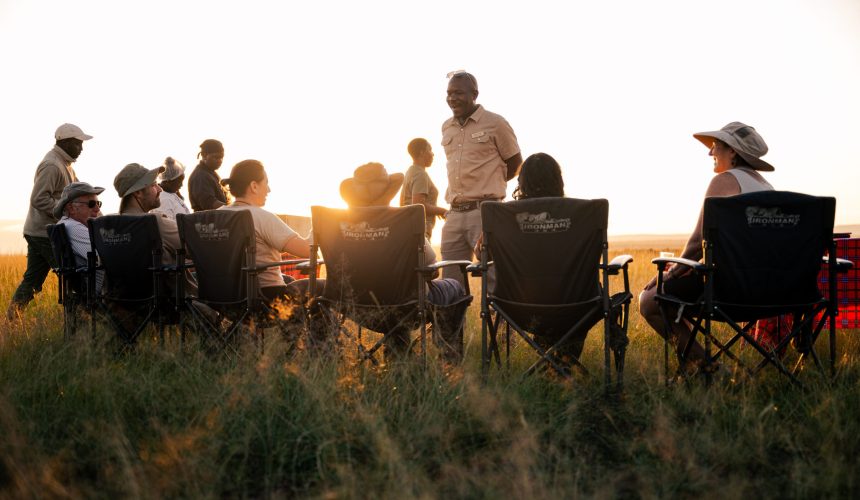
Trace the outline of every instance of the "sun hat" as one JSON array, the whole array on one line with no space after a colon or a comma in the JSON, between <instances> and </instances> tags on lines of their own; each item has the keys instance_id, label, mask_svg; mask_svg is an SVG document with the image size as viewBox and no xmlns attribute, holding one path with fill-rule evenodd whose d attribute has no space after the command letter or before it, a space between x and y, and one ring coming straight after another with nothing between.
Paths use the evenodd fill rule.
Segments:
<instances>
[{"instance_id":1,"label":"sun hat","mask_svg":"<svg viewBox=\"0 0 860 500\"><path fill-rule=\"evenodd\" d=\"M58 140L73 138L83 141L92 139L93 137L83 132L81 128L73 124L68 123L64 123L57 128L55 132L55 139Z\"/></svg>"},{"instance_id":2,"label":"sun hat","mask_svg":"<svg viewBox=\"0 0 860 500\"><path fill-rule=\"evenodd\" d=\"M154 183L159 174L165 170L165 167L161 166L151 169L147 169L141 165L136 163L132 163L125 166L117 175L114 180L114 186L121 199L122 198L147 186Z\"/></svg>"},{"instance_id":3,"label":"sun hat","mask_svg":"<svg viewBox=\"0 0 860 500\"><path fill-rule=\"evenodd\" d=\"M63 191L57 205L53 208L53 214L56 219L60 218L66 205L70 202L81 196L93 194L97 195L103 192L105 188L99 187L95 187L85 182L76 181L64 187Z\"/></svg>"},{"instance_id":4,"label":"sun hat","mask_svg":"<svg viewBox=\"0 0 860 500\"><path fill-rule=\"evenodd\" d=\"M171 181L185 174L185 166L180 162L171 157L167 157L163 163L164 171L161 177L161 181Z\"/></svg>"},{"instance_id":5,"label":"sun hat","mask_svg":"<svg viewBox=\"0 0 860 500\"><path fill-rule=\"evenodd\" d=\"M360 166L355 169L353 177L343 180L340 185L340 193L343 199L351 206L384 206L389 204L402 185L404 178L403 173L388 174L384 166L379 163L372 162Z\"/></svg>"},{"instance_id":6,"label":"sun hat","mask_svg":"<svg viewBox=\"0 0 860 500\"><path fill-rule=\"evenodd\" d=\"M740 122L731 122L718 131L696 133L692 135L709 148L713 146L714 138L724 142L746 161L753 169L761 171L773 171L774 167L759 158L768 152L768 148L763 138L752 127Z\"/></svg>"}]
</instances>

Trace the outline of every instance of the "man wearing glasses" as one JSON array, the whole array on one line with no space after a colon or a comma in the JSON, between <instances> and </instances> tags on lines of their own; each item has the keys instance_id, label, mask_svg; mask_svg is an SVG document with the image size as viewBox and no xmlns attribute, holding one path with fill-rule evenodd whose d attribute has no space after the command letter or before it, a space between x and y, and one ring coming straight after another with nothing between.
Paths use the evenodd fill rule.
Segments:
<instances>
[{"instance_id":1,"label":"man wearing glasses","mask_svg":"<svg viewBox=\"0 0 860 500\"><path fill-rule=\"evenodd\" d=\"M442 143L447 159L448 186L445 198L451 207L442 230L441 241L442 260L473 260L473 250L482 232L480 206L483 201L503 199L506 195L507 182L513 178L522 162L522 158L516 137L510 125L502 116L488 111L475 102L478 96L477 81L473 75L464 71L457 71L448 74L447 103L454 115L442 124ZM465 280L457 267L450 266L444 270L445 276Z\"/></svg>"},{"instance_id":2,"label":"man wearing glasses","mask_svg":"<svg viewBox=\"0 0 860 500\"><path fill-rule=\"evenodd\" d=\"M64 188L60 199L53 212L54 216L59 218L59 223L64 226L78 266L87 266L87 254L91 249L91 245L87 223L87 219L102 216L100 209L102 204L98 197L105 189L101 187L94 187L84 182L73 182ZM99 269L96 273L96 290L100 292L104 278L104 271Z\"/></svg>"},{"instance_id":3,"label":"man wearing glasses","mask_svg":"<svg viewBox=\"0 0 860 500\"><path fill-rule=\"evenodd\" d=\"M76 125L65 123L55 130L55 145L45 156L36 169L30 200L30 204L23 230L24 237L27 242L27 267L21 282L14 293L6 314L8 320L13 320L18 318L22 309L34 298L35 293L39 292L51 268L55 264L49 239L45 227L58 221L52 214L65 186L78 180L72 165L83 151L83 142L93 138Z\"/></svg>"}]
</instances>

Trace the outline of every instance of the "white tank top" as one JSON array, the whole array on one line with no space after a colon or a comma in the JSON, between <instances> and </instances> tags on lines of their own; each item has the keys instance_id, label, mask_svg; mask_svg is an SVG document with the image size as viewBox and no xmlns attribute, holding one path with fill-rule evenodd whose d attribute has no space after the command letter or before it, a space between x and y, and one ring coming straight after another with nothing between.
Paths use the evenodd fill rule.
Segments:
<instances>
[{"instance_id":1,"label":"white tank top","mask_svg":"<svg viewBox=\"0 0 860 500\"><path fill-rule=\"evenodd\" d=\"M740 187L740 194L753 192L774 190L773 186L765 180L760 180L752 174L750 173L750 169L746 167L737 167L726 171L735 177Z\"/></svg>"}]
</instances>

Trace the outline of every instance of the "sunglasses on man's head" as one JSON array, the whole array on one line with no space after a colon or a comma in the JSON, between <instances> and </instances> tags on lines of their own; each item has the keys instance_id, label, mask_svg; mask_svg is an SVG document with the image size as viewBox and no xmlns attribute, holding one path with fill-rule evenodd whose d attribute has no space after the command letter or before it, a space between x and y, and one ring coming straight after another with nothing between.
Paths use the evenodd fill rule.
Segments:
<instances>
[{"instance_id":1,"label":"sunglasses on man's head","mask_svg":"<svg viewBox=\"0 0 860 500\"><path fill-rule=\"evenodd\" d=\"M89 200L85 202L83 201L73 201L68 203L77 204L82 204L87 206L87 208L92 209L97 207L101 208L102 204L102 202L98 200Z\"/></svg>"}]
</instances>

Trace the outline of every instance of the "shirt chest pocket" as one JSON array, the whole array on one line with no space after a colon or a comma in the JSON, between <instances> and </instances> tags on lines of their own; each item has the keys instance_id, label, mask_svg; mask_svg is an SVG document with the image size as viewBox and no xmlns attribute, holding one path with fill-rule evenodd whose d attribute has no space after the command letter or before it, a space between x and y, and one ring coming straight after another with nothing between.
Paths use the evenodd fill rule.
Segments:
<instances>
[{"instance_id":1,"label":"shirt chest pocket","mask_svg":"<svg viewBox=\"0 0 860 500\"><path fill-rule=\"evenodd\" d=\"M490 135L486 134L481 135L476 137L472 137L469 139L471 143L478 144L482 144L490 142Z\"/></svg>"}]
</instances>

